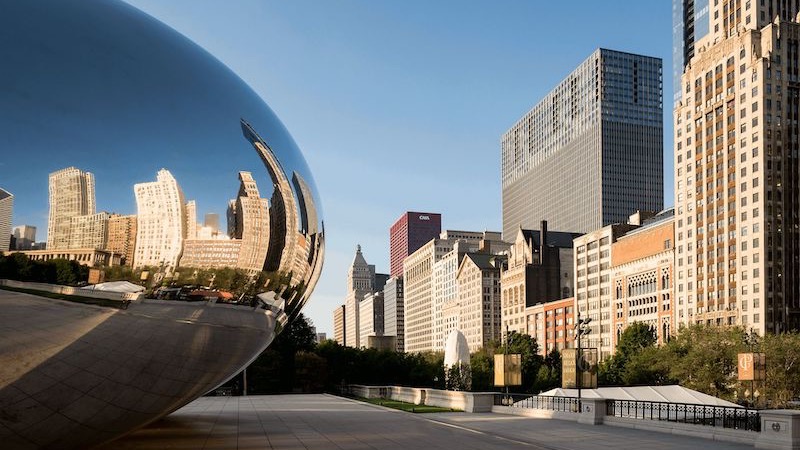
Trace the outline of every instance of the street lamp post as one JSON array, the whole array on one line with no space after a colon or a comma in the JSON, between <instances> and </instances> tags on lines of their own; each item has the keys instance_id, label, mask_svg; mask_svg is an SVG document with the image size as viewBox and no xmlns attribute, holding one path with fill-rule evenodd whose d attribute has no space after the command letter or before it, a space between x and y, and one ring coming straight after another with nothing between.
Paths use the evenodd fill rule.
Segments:
<instances>
[{"instance_id":1,"label":"street lamp post","mask_svg":"<svg viewBox=\"0 0 800 450\"><path fill-rule=\"evenodd\" d=\"M591 318L581 319L579 310L576 326L575 327L577 344L576 359L576 385L578 392L578 412L582 412L582 389L583 367L585 360L583 356L581 341L581 337L590 333L591 329L587 326L591 322Z\"/></svg>"}]
</instances>

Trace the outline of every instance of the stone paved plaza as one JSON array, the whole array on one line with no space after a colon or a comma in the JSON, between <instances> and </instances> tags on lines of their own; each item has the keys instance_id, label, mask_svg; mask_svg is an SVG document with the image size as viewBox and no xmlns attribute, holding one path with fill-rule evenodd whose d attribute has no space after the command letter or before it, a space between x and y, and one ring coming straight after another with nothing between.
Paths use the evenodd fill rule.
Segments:
<instances>
[{"instance_id":1,"label":"stone paved plaza","mask_svg":"<svg viewBox=\"0 0 800 450\"><path fill-rule=\"evenodd\" d=\"M569 421L528 418L489 413L481 414L456 413L412 414L327 395L277 395L241 397L205 397L197 400L164 419L105 446L101 450L132 449L235 449L239 450L272 449L280 450L371 449L412 449L416 450L439 449L475 450L514 449L753 449L751 446L602 425L598 426L584 425Z\"/></svg>"}]
</instances>

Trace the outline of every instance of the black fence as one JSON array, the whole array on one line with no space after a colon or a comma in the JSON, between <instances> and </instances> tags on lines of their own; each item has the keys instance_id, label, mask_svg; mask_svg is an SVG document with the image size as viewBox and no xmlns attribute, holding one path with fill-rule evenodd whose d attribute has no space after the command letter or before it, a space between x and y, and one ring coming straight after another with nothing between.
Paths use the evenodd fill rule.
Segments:
<instances>
[{"instance_id":1,"label":"black fence","mask_svg":"<svg viewBox=\"0 0 800 450\"><path fill-rule=\"evenodd\" d=\"M577 398L573 397L543 396L539 396L528 394L495 394L494 399L494 405L501 406L508 406L522 408L547 410L569 412L578 412L578 403Z\"/></svg>"},{"instance_id":2,"label":"black fence","mask_svg":"<svg viewBox=\"0 0 800 450\"><path fill-rule=\"evenodd\" d=\"M607 400L606 405L607 409L606 413L610 416L648 420L655 420L734 429L759 432L761 428L760 415L757 410L742 408L650 401L616 400Z\"/></svg>"}]
</instances>

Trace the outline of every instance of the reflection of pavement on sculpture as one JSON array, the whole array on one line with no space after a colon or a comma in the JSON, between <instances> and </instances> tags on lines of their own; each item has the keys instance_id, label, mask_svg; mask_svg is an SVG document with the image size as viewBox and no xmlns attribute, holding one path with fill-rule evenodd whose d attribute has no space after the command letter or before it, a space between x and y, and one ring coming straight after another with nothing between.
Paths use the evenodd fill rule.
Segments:
<instances>
[{"instance_id":1,"label":"reflection of pavement on sculpture","mask_svg":"<svg viewBox=\"0 0 800 450\"><path fill-rule=\"evenodd\" d=\"M93 436L93 442L103 442L176 409L220 384L260 353L274 337L275 318L271 312L258 308L202 302L177 302L154 300L132 303L126 311L0 290L0 308L3 312L0 334L7 338L0 342L0 430L4 440L3 448L34 448L42 446L69 448L85 442L87 435Z\"/></svg>"},{"instance_id":2,"label":"reflection of pavement on sculpture","mask_svg":"<svg viewBox=\"0 0 800 450\"><path fill-rule=\"evenodd\" d=\"M448 449L471 450L531 449L624 449L628 448L667 449L745 449L751 446L617 427L584 425L569 421L529 418L489 413L450 413L412 414L327 395L277 395L241 397L202 397L164 419L106 446L100 450L130 450L164 448L209 449L337 449Z\"/></svg>"}]
</instances>

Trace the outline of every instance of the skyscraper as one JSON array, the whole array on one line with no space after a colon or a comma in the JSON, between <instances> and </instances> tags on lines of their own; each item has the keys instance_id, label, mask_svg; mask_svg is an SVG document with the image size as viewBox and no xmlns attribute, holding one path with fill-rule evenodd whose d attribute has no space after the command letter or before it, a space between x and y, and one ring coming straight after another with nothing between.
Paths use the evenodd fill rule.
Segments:
<instances>
[{"instance_id":1,"label":"skyscraper","mask_svg":"<svg viewBox=\"0 0 800 450\"><path fill-rule=\"evenodd\" d=\"M402 352L404 349L404 303L403 278L391 277L386 283L383 290L384 300L384 334L387 336L396 336L396 346L395 350Z\"/></svg>"},{"instance_id":2,"label":"skyscraper","mask_svg":"<svg viewBox=\"0 0 800 450\"><path fill-rule=\"evenodd\" d=\"M13 195L0 187L0 252L10 250L11 232L11 227L13 204Z\"/></svg>"},{"instance_id":3,"label":"skyscraper","mask_svg":"<svg viewBox=\"0 0 800 450\"><path fill-rule=\"evenodd\" d=\"M519 228L533 229L543 220L547 220L552 229L586 232L610 223L623 221L635 210L660 211L663 206L663 183L662 64L661 59L599 48L582 63L509 130L502 137L502 209L504 238L512 240Z\"/></svg>"},{"instance_id":4,"label":"skyscraper","mask_svg":"<svg viewBox=\"0 0 800 450\"><path fill-rule=\"evenodd\" d=\"M16 241L16 250L30 250L33 246L36 240L36 227L29 225L23 225L14 227L13 233Z\"/></svg>"},{"instance_id":5,"label":"skyscraper","mask_svg":"<svg viewBox=\"0 0 800 450\"><path fill-rule=\"evenodd\" d=\"M71 219L76 216L91 215L95 214L95 184L94 175L89 172L84 172L74 167L70 167L49 174L49 211L47 245L48 250L68 249L70 245L70 229Z\"/></svg>"},{"instance_id":6,"label":"skyscraper","mask_svg":"<svg viewBox=\"0 0 800 450\"><path fill-rule=\"evenodd\" d=\"M798 203L800 188L800 167L797 159L800 148L800 87L798 81L800 26L797 21L799 1L725 1L710 3L710 33L694 42L694 55L687 63L680 81L681 97L674 110L675 148L675 197L676 271L675 309L677 326L695 323L742 326L760 332L779 332L800 328L800 207Z\"/></svg>"},{"instance_id":7,"label":"skyscraper","mask_svg":"<svg viewBox=\"0 0 800 450\"><path fill-rule=\"evenodd\" d=\"M135 184L134 188L137 206L137 230L134 261L135 267L147 266L164 267L168 273L176 266L181 254L183 242L185 235L185 202L183 193L176 180L168 170L162 168L157 175L157 181Z\"/></svg>"},{"instance_id":8,"label":"skyscraper","mask_svg":"<svg viewBox=\"0 0 800 450\"><path fill-rule=\"evenodd\" d=\"M673 88L673 102L679 101L681 96L681 86L678 80L680 80L684 69L695 53L695 42L707 35L710 29L709 0L673 0L673 80L675 80Z\"/></svg>"},{"instance_id":9,"label":"skyscraper","mask_svg":"<svg viewBox=\"0 0 800 450\"><path fill-rule=\"evenodd\" d=\"M403 273L403 260L432 239L437 238L441 231L441 214L418 212L406 212L390 227L390 276L401 277Z\"/></svg>"},{"instance_id":10,"label":"skyscraper","mask_svg":"<svg viewBox=\"0 0 800 450\"><path fill-rule=\"evenodd\" d=\"M357 250L348 272L347 289L347 293L345 301L345 345L352 347L359 347L360 341L360 316L359 304L364 298L364 296L373 292L375 280L375 266L367 263L363 256L360 245L358 245Z\"/></svg>"}]
</instances>

